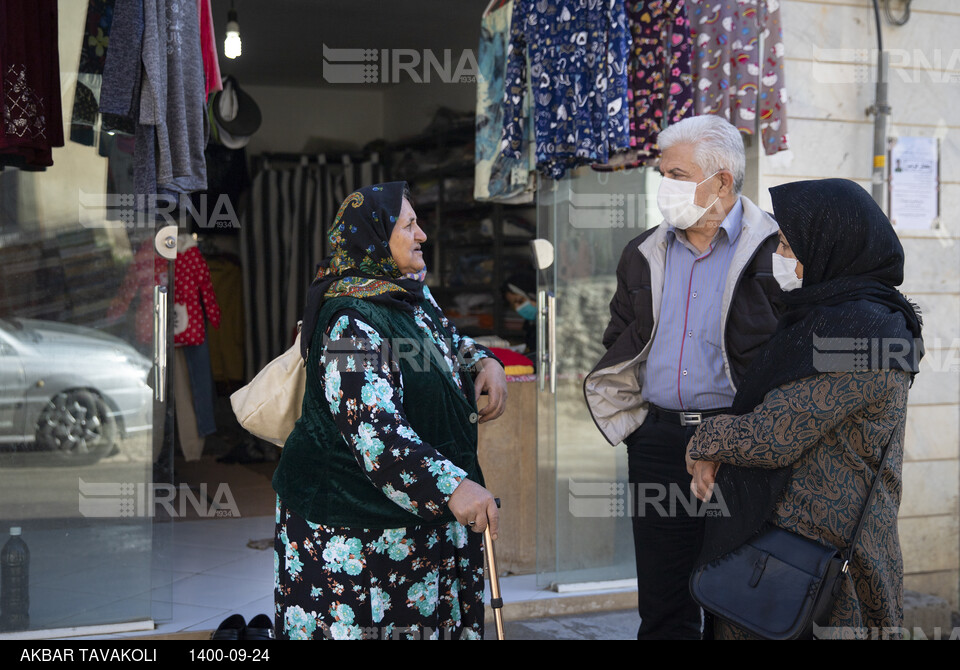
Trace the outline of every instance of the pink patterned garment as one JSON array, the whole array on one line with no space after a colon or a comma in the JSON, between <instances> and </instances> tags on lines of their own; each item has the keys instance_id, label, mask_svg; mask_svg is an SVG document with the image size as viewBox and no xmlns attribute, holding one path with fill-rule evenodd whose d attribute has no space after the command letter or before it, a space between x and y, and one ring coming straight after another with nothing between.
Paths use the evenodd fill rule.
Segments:
<instances>
[{"instance_id":1,"label":"pink patterned garment","mask_svg":"<svg viewBox=\"0 0 960 670\"><path fill-rule=\"evenodd\" d=\"M766 154L770 155L788 149L786 114L787 96L784 79L784 49L780 15L780 0L687 0L691 32L695 46L693 57L695 84L695 113L723 115L743 132L751 135L756 132L758 124Z\"/></svg>"},{"instance_id":2,"label":"pink patterned garment","mask_svg":"<svg viewBox=\"0 0 960 670\"><path fill-rule=\"evenodd\" d=\"M639 160L644 163L654 161L659 157L657 135L667 125L674 123L693 113L693 98L691 52L693 47L684 0L639 0L625 3L632 35L632 48L628 68L630 87L628 94L630 117L630 147L637 150Z\"/></svg>"}]
</instances>

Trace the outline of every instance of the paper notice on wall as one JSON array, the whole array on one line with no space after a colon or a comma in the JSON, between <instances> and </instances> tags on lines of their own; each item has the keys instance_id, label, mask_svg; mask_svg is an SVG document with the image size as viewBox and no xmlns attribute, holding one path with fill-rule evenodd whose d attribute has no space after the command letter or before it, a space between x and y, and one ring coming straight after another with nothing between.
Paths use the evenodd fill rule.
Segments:
<instances>
[{"instance_id":1,"label":"paper notice on wall","mask_svg":"<svg viewBox=\"0 0 960 670\"><path fill-rule=\"evenodd\" d=\"M889 199L891 223L898 229L930 229L938 226L939 212L939 143L936 137L901 137L891 140L889 172Z\"/></svg>"}]
</instances>

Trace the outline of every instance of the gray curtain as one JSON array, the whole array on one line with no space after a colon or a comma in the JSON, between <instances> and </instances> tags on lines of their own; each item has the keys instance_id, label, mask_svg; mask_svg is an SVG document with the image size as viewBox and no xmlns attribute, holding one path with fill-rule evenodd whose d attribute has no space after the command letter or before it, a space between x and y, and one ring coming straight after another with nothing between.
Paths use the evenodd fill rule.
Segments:
<instances>
[{"instance_id":1,"label":"gray curtain","mask_svg":"<svg viewBox=\"0 0 960 670\"><path fill-rule=\"evenodd\" d=\"M290 347L296 334L296 324L300 320L307 289L315 274L317 265L326 254L326 235L336 213L344 198L358 188L383 181L383 168L376 153L362 159L347 155L324 154L319 156L261 156L256 160L248 205L245 210L240 233L241 260L244 280L245 368L247 379L252 378L264 365Z\"/></svg>"}]
</instances>

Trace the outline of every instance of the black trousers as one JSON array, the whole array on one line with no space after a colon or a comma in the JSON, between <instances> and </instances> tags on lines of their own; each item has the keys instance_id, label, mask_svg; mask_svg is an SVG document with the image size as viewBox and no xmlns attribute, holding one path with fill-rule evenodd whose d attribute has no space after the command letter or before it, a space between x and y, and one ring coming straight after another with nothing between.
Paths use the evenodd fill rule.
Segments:
<instances>
[{"instance_id":1,"label":"black trousers","mask_svg":"<svg viewBox=\"0 0 960 670\"><path fill-rule=\"evenodd\" d=\"M690 491L691 476L686 472L685 447L695 431L695 426L684 427L649 416L644 424L627 438L629 481L631 485L631 510L638 582L638 609L641 620L637 639L701 639L701 610L689 594L688 581L702 543L704 521L699 502Z\"/></svg>"}]
</instances>

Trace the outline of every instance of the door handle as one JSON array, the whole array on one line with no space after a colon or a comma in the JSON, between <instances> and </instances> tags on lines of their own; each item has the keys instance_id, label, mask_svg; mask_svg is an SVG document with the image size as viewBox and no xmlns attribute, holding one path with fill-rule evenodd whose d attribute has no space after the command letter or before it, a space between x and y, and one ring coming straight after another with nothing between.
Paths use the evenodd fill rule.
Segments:
<instances>
[{"instance_id":1,"label":"door handle","mask_svg":"<svg viewBox=\"0 0 960 670\"><path fill-rule=\"evenodd\" d=\"M154 381L155 399L159 402L165 402L165 384L167 364L167 286L154 286Z\"/></svg>"},{"instance_id":2,"label":"door handle","mask_svg":"<svg viewBox=\"0 0 960 670\"><path fill-rule=\"evenodd\" d=\"M547 311L548 349L551 393L556 394L557 359L556 352L556 296L551 292L547 294Z\"/></svg>"},{"instance_id":3,"label":"door handle","mask_svg":"<svg viewBox=\"0 0 960 670\"><path fill-rule=\"evenodd\" d=\"M551 393L556 393L556 325L555 321L556 301L554 294L544 290L540 290L538 296L537 341L539 380L539 391L545 391L547 378L549 377Z\"/></svg>"}]
</instances>

